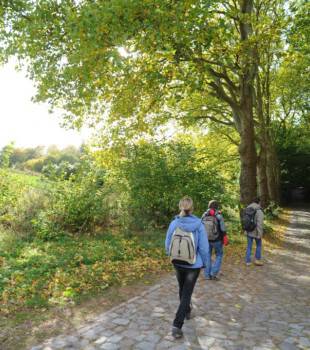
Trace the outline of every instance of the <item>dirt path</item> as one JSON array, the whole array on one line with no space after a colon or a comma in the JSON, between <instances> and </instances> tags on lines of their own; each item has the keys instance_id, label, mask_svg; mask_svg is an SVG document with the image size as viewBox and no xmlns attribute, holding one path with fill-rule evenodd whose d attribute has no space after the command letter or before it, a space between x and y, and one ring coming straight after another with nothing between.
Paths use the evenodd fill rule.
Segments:
<instances>
[{"instance_id":1,"label":"dirt path","mask_svg":"<svg viewBox=\"0 0 310 350\"><path fill-rule=\"evenodd\" d=\"M125 303L99 316L70 335L60 336L30 349L32 350L75 349L91 350L98 349L141 349L145 350L160 349L186 350L191 349L204 349L217 350L221 349L238 350L249 349L253 350L274 349L288 350L293 349L310 349L310 213L302 210L293 212L293 220L286 234L286 243L284 248L265 255L266 263L263 267L231 265L226 261L223 268L223 275L220 281L206 281L201 274L193 296L194 310L194 318L186 322L183 329L185 337L181 340L174 341L169 334L173 317L177 306L177 288L174 276L170 276L148 290Z\"/></svg>"}]
</instances>

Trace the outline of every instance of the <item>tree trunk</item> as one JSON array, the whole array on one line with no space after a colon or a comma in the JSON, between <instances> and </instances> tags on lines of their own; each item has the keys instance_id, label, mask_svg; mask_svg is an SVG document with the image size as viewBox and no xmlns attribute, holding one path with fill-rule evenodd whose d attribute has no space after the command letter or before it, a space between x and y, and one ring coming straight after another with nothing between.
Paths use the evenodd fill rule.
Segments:
<instances>
[{"instance_id":1,"label":"tree trunk","mask_svg":"<svg viewBox=\"0 0 310 350\"><path fill-rule=\"evenodd\" d=\"M253 119L253 114L251 103L244 107L248 107L247 114L243 116L242 121L242 126L240 136L239 155L240 153L241 168L239 181L240 183L240 200L243 205L249 205L257 195L257 182L256 178L257 170L257 156L255 147L255 143Z\"/></svg>"},{"instance_id":2,"label":"tree trunk","mask_svg":"<svg viewBox=\"0 0 310 350\"><path fill-rule=\"evenodd\" d=\"M267 166L267 159L266 148L261 146L258 159L258 189L259 195L261 199L261 204L263 208L267 207L269 203L269 191L268 187Z\"/></svg>"},{"instance_id":3,"label":"tree trunk","mask_svg":"<svg viewBox=\"0 0 310 350\"><path fill-rule=\"evenodd\" d=\"M280 167L273 139L272 131L271 127L270 106L271 95L270 92L270 72L271 66L270 59L270 55L267 56L266 75L265 86L264 90L265 96L265 121L266 129L265 136L266 148L267 172L268 188L270 200L279 205L280 199L280 175L279 171Z\"/></svg>"},{"instance_id":4,"label":"tree trunk","mask_svg":"<svg viewBox=\"0 0 310 350\"><path fill-rule=\"evenodd\" d=\"M270 197L270 200L277 204L279 203L279 184L280 186L279 179L279 165L275 148L269 136L269 138L266 149L267 153L267 169L268 185L268 189Z\"/></svg>"},{"instance_id":5,"label":"tree trunk","mask_svg":"<svg viewBox=\"0 0 310 350\"><path fill-rule=\"evenodd\" d=\"M240 42L245 45L246 50L242 62L242 71L239 76L240 92L240 119L241 123L239 151L241 163L240 182L240 200L243 205L249 205L257 195L257 181L256 177L257 173L257 157L255 145L254 119L253 112L253 103L254 81L257 69L256 58L257 52L255 47L247 41L252 35L253 31L250 16L253 12L253 0L241 0L239 3L241 13L244 14L244 18L239 22L240 34Z\"/></svg>"},{"instance_id":6,"label":"tree trunk","mask_svg":"<svg viewBox=\"0 0 310 350\"><path fill-rule=\"evenodd\" d=\"M261 73L257 72L256 81L256 94L255 99L256 113L259 121L258 130L258 139L260 146L257 168L258 172L258 185L259 193L261 200L261 204L263 208L267 207L270 199L269 196L268 180L267 173L267 144L268 132L266 126L266 121L264 113L264 109L262 89L260 74Z\"/></svg>"},{"instance_id":7,"label":"tree trunk","mask_svg":"<svg viewBox=\"0 0 310 350\"><path fill-rule=\"evenodd\" d=\"M236 56L236 66L240 67L238 70L238 84L234 84L225 70L218 71L208 67L208 73L212 76L212 81L207 83L213 90L213 95L229 105L232 109L235 126L240 136L239 152L241 165L240 178L239 177L240 189L240 201L242 205L249 205L257 195L257 157L255 143L253 104L254 94L254 86L257 69L257 49L254 43L249 40L253 33L251 18L253 11L253 0L240 0L238 4L240 12L240 16L235 17L235 23L239 28L241 50L242 54Z\"/></svg>"}]
</instances>

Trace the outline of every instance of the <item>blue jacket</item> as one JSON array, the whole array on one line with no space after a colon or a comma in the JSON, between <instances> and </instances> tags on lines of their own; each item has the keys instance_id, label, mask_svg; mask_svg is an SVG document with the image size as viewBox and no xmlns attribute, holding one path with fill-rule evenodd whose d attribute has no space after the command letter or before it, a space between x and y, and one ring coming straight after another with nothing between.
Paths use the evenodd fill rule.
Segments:
<instances>
[{"instance_id":1,"label":"blue jacket","mask_svg":"<svg viewBox=\"0 0 310 350\"><path fill-rule=\"evenodd\" d=\"M178 226L183 230L189 232L193 232L194 237L195 241L195 245L197 248L196 260L195 264L191 265L177 265L186 268L197 268L206 267L209 253L209 244L207 234L204 226L199 218L193 215L189 215L183 217L177 216L170 224L167 233L165 243L165 247L167 255L169 254L169 249L171 240L173 233Z\"/></svg>"}]
</instances>

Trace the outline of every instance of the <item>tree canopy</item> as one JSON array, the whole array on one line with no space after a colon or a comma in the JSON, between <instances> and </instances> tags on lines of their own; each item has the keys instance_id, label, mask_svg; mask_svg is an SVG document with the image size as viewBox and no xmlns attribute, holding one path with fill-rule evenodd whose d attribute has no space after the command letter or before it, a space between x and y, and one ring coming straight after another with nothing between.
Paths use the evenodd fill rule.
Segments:
<instances>
[{"instance_id":1,"label":"tree canopy","mask_svg":"<svg viewBox=\"0 0 310 350\"><path fill-rule=\"evenodd\" d=\"M290 110L294 117L305 114L308 91L307 78L298 83L298 92L291 89L302 72L307 72L307 61L309 30L306 14L310 6L304 1L295 2L291 7L290 2L282 0L236 0L214 1L189 0L175 1L145 0L73 1L7 1L2 5L3 19L0 37L3 47L2 58L6 59L11 55L17 55L22 63L27 63L30 77L36 81L38 89L36 99L48 101L51 107L61 107L66 111L64 119L69 126L78 127L87 122L96 127L103 124L105 137L125 141L147 133L154 134L159 126L172 120L184 126L193 125L220 129L220 133L238 145L241 165L240 176L241 203L248 203L257 193L257 175L259 191L267 204L269 200L278 201L279 178L273 133L271 123Z\"/></svg>"}]
</instances>

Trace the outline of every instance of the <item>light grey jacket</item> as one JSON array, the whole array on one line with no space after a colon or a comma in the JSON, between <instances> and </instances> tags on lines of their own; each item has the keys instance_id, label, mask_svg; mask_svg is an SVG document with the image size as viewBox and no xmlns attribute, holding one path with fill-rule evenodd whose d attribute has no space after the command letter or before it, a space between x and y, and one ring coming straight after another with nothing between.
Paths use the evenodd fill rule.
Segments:
<instances>
[{"instance_id":1,"label":"light grey jacket","mask_svg":"<svg viewBox=\"0 0 310 350\"><path fill-rule=\"evenodd\" d=\"M263 230L264 214L262 209L259 204L255 203L251 203L248 207L251 207L257 210L255 216L256 226L255 230L251 232L247 232L246 234L250 237L258 238L262 238L263 236Z\"/></svg>"}]
</instances>

